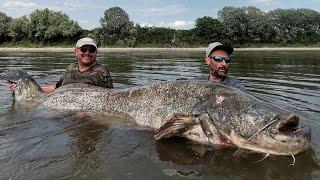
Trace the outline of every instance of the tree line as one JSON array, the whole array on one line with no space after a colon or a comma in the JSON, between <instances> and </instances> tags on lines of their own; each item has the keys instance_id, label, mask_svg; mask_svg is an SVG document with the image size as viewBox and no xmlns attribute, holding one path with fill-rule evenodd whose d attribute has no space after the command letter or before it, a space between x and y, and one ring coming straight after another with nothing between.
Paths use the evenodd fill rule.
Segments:
<instances>
[{"instance_id":1,"label":"tree line","mask_svg":"<svg viewBox=\"0 0 320 180\"><path fill-rule=\"evenodd\" d=\"M194 47L205 46L213 41L218 41L238 47L279 46L307 46L311 45L316 46L320 46L320 13L311 9L277 9L265 12L258 8L250 6L248 7L225 7L219 11L217 19L207 16L196 19L195 23L195 27L189 30L179 30L161 27L144 27L131 21L129 16L121 7L112 7L105 10L104 15L100 20L100 27L90 30L82 29L77 22L70 19L67 14L46 9L42 10L36 10L29 15L18 18L13 18L8 16L4 13L0 12L0 43L3 46L31 46L35 47L42 46L73 46L76 40L82 37L90 37L95 38L100 46L107 47Z\"/></svg>"}]
</instances>

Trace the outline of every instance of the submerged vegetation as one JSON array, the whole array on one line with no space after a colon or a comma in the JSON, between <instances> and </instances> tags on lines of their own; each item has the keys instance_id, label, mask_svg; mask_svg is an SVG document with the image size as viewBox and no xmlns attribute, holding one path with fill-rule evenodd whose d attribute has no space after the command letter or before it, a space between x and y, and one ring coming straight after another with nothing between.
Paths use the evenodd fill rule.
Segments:
<instances>
[{"instance_id":1,"label":"submerged vegetation","mask_svg":"<svg viewBox=\"0 0 320 180\"><path fill-rule=\"evenodd\" d=\"M309 9L277 9L267 12L265 12L253 6L247 7L225 7L219 11L217 19L207 16L196 19L195 23L195 27L189 30L179 30L161 27L144 27L131 21L129 16L121 7L112 7L106 10L100 20L101 27L91 30L85 30L80 27L77 22L72 20L65 14L61 12L56 12L48 9L40 10L36 10L29 15L14 19L1 12L0 13L0 42L1 46L12 47L41 47L52 46L67 47L74 46L75 41L80 38L88 36L95 38L102 47L199 47L204 46L213 41L219 41L228 44L232 44L237 47L282 46L320 46L320 12Z\"/></svg>"}]
</instances>

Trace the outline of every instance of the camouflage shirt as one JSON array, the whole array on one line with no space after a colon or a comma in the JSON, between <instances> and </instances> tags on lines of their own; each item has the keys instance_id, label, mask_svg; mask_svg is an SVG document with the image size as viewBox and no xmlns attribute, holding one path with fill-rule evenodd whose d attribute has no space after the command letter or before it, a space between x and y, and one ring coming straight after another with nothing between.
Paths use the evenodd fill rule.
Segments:
<instances>
[{"instance_id":1,"label":"camouflage shirt","mask_svg":"<svg viewBox=\"0 0 320 180\"><path fill-rule=\"evenodd\" d=\"M62 76L58 82L56 84L56 88L57 88L64 85L72 83L84 83L102 87L109 88L113 88L112 78L111 77L109 72L105 66L98 63L96 63L84 72L80 72L78 63L73 63L68 66L68 67L66 71Z\"/></svg>"}]
</instances>

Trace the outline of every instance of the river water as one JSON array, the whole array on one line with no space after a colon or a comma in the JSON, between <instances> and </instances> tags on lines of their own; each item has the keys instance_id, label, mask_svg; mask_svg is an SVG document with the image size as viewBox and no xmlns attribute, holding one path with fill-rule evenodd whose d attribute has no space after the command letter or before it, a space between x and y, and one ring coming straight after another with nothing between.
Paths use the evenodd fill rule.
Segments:
<instances>
[{"instance_id":1,"label":"river water","mask_svg":"<svg viewBox=\"0 0 320 180\"><path fill-rule=\"evenodd\" d=\"M320 51L242 51L234 53L232 62L229 69L229 74L243 81L249 93L269 103L289 109L303 116L305 120L302 124L309 124L312 129L312 148L296 156L295 166L289 166L294 160L289 156L271 156L260 162L256 162L264 156L256 153L242 153L234 156L236 149L219 149L192 144L182 139L174 139L156 142L153 137L153 132L137 126L123 116L90 113L84 117L77 116L75 112L65 112L45 109L41 107L13 107L10 100L11 96L6 87L6 82L0 80L0 179L217 179L320 179L320 171ZM143 52L101 53L98 58L100 62L108 66L115 83L115 88L120 89L151 83L157 81L166 81L184 78L191 79L208 73L208 69L203 60L203 52L175 52L171 51L157 52L147 51ZM69 63L74 62L74 55L70 53L8 53L0 52L0 73L9 68L20 68L25 70L29 73L41 84L52 83L56 82Z\"/></svg>"}]
</instances>

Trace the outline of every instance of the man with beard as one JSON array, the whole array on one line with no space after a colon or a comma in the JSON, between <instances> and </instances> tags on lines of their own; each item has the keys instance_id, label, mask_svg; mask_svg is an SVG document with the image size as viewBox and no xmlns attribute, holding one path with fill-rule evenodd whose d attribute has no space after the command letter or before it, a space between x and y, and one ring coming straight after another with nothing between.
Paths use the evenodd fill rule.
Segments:
<instances>
[{"instance_id":1,"label":"man with beard","mask_svg":"<svg viewBox=\"0 0 320 180\"><path fill-rule=\"evenodd\" d=\"M94 39L90 38L82 38L77 41L76 46L74 51L75 55L77 61L69 65L67 69L56 84L45 85L41 87L44 92L50 93L61 86L72 83L84 83L106 88L113 88L112 79L108 70L106 66L102 65L96 61L98 51L97 50L97 45ZM15 87L15 83L10 83L8 84L10 91L14 91Z\"/></svg>"},{"instance_id":2,"label":"man with beard","mask_svg":"<svg viewBox=\"0 0 320 180\"><path fill-rule=\"evenodd\" d=\"M205 61L209 68L210 72L209 77L202 77L198 79L202 80L206 80L205 79L215 83L220 83L229 86L237 88L245 92L245 88L243 84L238 80L235 77L227 76L229 64L231 61L231 56L230 56L234 50L231 46L224 45L219 42L213 42L215 43L210 43L206 50L206 54Z\"/></svg>"}]
</instances>

